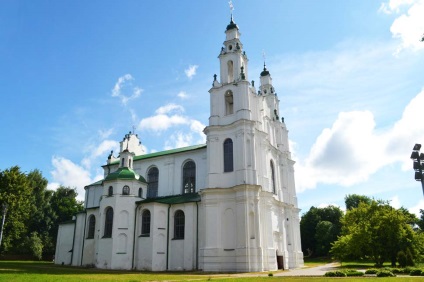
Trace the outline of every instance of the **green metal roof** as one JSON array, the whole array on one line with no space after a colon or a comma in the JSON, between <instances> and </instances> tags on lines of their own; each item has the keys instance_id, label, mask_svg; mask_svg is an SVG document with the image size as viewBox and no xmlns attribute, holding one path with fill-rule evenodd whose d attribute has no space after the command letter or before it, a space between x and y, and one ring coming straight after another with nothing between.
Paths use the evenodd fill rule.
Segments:
<instances>
[{"instance_id":1,"label":"green metal roof","mask_svg":"<svg viewBox=\"0 0 424 282\"><path fill-rule=\"evenodd\" d=\"M201 201L201 196L197 193L188 193L190 194L186 194L171 196L160 197L154 198L150 198L140 201L137 202L137 204L142 204L154 202L165 204L176 204L192 202L197 202Z\"/></svg>"},{"instance_id":2,"label":"green metal roof","mask_svg":"<svg viewBox=\"0 0 424 282\"><path fill-rule=\"evenodd\" d=\"M100 180L91 184L84 186L86 187L99 185L103 185L102 184L104 180L102 180L104 179Z\"/></svg>"},{"instance_id":3,"label":"green metal roof","mask_svg":"<svg viewBox=\"0 0 424 282\"><path fill-rule=\"evenodd\" d=\"M147 159L161 156L174 154L179 153L196 150L206 148L206 144L200 144L202 145L197 145L180 148L169 150L163 151L147 154L135 156L133 159L133 161L135 161ZM113 162L109 165L119 164L119 160Z\"/></svg>"},{"instance_id":4,"label":"green metal roof","mask_svg":"<svg viewBox=\"0 0 424 282\"><path fill-rule=\"evenodd\" d=\"M120 179L133 180L137 180L144 183L147 183L145 179L141 176L131 169L127 167L122 167L117 170L107 175L104 181Z\"/></svg>"}]
</instances>

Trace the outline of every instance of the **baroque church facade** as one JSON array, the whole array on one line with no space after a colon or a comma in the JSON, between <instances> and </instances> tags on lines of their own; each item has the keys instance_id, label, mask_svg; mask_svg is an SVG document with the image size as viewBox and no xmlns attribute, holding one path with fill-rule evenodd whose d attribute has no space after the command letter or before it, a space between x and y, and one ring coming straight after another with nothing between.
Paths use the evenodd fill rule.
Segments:
<instances>
[{"instance_id":1,"label":"baroque church facade","mask_svg":"<svg viewBox=\"0 0 424 282\"><path fill-rule=\"evenodd\" d=\"M220 65L220 76L215 75L210 93L210 113L209 124L204 130L207 140L206 144L147 154L143 154L138 135L129 132L120 143L120 153L115 159L112 152L104 166L104 179L85 187L85 210L75 216L73 220L59 225L55 259L55 263L78 266L91 266L107 269L130 269L155 271L178 270L226 271L247 272L295 268L303 266L303 256L301 249L298 207L294 179L293 161L289 150L288 133L284 120L280 118L278 97L273 86L271 76L265 65L260 75L260 86L256 89L253 81L249 83L248 60L241 41L239 29L232 19L225 32L226 37L219 55Z\"/></svg>"}]
</instances>

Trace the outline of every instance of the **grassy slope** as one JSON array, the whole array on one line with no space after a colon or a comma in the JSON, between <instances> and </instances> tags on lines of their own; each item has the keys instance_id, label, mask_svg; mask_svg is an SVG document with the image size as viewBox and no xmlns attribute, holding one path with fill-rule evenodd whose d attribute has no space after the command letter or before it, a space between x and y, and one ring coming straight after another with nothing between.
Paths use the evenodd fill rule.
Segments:
<instances>
[{"instance_id":1,"label":"grassy slope","mask_svg":"<svg viewBox=\"0 0 424 282\"><path fill-rule=\"evenodd\" d=\"M312 277L238 277L238 274L213 274L189 272L162 272L158 273L148 272L124 271L117 271L60 266L45 262L34 262L0 261L0 281L29 281L34 282L41 281L46 282L55 281L93 281L167 281L206 281L210 280L217 281L229 281L229 279L240 281L296 281L308 281L319 282L338 279L340 278ZM343 282L363 281L371 278L343 278ZM404 278L395 278L396 281L420 281L413 277L406 277ZM393 281L393 278L378 278L378 281ZM262 275L266 275L266 273L250 274L253 276Z\"/></svg>"}]
</instances>

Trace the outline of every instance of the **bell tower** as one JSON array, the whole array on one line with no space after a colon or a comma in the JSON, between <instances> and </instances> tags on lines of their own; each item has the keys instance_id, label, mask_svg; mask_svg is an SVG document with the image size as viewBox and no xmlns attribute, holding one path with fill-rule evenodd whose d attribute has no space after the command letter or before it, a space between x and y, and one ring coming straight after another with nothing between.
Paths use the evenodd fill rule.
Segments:
<instances>
[{"instance_id":1,"label":"bell tower","mask_svg":"<svg viewBox=\"0 0 424 282\"><path fill-rule=\"evenodd\" d=\"M302 265L303 261L300 245L299 220L294 180L294 172L288 144L288 132L279 112L279 101L272 83L272 78L265 64L260 76L260 84L257 91L253 80L249 82L248 58L241 42L239 28L232 18L225 31L226 36L218 57L220 64L220 74L215 76L210 91L210 110L209 125L203 130L207 137L207 176L205 188L200 191L202 216L201 224L204 237L199 249L199 266L206 271L256 271L275 270L283 265L287 268Z\"/></svg>"},{"instance_id":2,"label":"bell tower","mask_svg":"<svg viewBox=\"0 0 424 282\"><path fill-rule=\"evenodd\" d=\"M215 74L210 92L210 113L209 124L204 131L207 136L208 160L208 172L207 187L232 187L239 184L255 183L253 169L254 165L253 142L247 139L253 137L248 135L253 132L257 117L252 107L256 107L254 101L257 92L248 80L248 59L240 38L240 31L232 16L230 21L225 30L226 37L218 57L220 62L220 69L219 82Z\"/></svg>"}]
</instances>

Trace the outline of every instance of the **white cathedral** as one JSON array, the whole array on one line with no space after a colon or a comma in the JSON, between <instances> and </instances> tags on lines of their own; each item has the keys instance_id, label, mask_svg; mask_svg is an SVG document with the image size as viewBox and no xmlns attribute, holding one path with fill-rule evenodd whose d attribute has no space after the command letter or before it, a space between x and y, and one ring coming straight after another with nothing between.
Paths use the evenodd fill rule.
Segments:
<instances>
[{"instance_id":1,"label":"white cathedral","mask_svg":"<svg viewBox=\"0 0 424 282\"><path fill-rule=\"evenodd\" d=\"M271 76L265 65L260 75L260 85L258 91L249 79L248 60L240 39L239 29L232 19L226 30L226 39L218 57L220 61L220 77L215 76L210 92L210 111L209 124L204 130L207 140L206 144L147 154L143 154L138 135L129 132L120 143L120 152L117 158L110 154L104 167L104 179L85 187L85 209L71 221L59 225L55 258L55 264L82 266L92 266L105 269L147 270L151 271L196 270L223 272L250 272L297 268L303 265L300 236L298 207L294 179L293 161L289 150L288 131L279 111L279 101L272 83Z\"/></svg>"}]
</instances>

